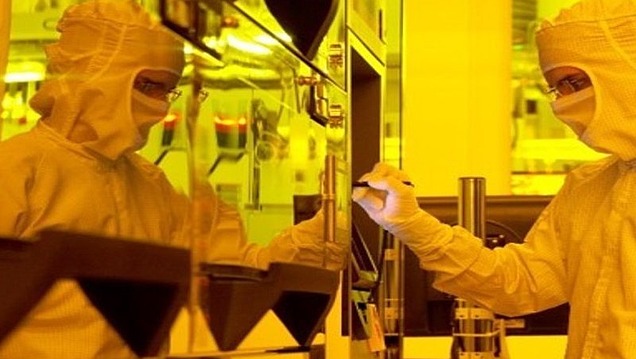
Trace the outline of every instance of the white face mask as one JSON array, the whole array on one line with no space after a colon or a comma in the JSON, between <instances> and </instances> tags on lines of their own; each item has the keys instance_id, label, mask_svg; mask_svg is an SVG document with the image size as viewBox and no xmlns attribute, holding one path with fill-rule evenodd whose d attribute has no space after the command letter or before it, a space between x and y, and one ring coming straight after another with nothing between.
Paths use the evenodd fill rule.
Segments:
<instances>
[{"instance_id":1,"label":"white face mask","mask_svg":"<svg viewBox=\"0 0 636 359\"><path fill-rule=\"evenodd\" d=\"M580 138L589 126L594 116L595 110L595 95L593 85L582 90L562 97L557 99L550 104L556 117L562 121L572 129Z\"/></svg>"},{"instance_id":2,"label":"white face mask","mask_svg":"<svg viewBox=\"0 0 636 359\"><path fill-rule=\"evenodd\" d=\"M147 140L151 127L161 121L168 113L170 105L168 102L146 96L138 91L133 90L132 95L131 108L132 116L139 133L139 141L136 149L139 149L144 146Z\"/></svg>"}]
</instances>

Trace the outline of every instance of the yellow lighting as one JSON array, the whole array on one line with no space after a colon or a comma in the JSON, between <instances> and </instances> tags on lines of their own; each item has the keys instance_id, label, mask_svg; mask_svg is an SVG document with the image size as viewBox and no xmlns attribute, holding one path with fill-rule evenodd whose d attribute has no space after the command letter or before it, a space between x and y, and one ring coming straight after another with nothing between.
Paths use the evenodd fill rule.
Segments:
<instances>
[{"instance_id":1,"label":"yellow lighting","mask_svg":"<svg viewBox=\"0 0 636 359\"><path fill-rule=\"evenodd\" d=\"M31 71L27 71L23 72L14 72L5 74L4 79L5 83L27 82L31 82L40 81L44 79L44 74L39 72Z\"/></svg>"},{"instance_id":2,"label":"yellow lighting","mask_svg":"<svg viewBox=\"0 0 636 359\"><path fill-rule=\"evenodd\" d=\"M245 52L257 55L270 55L271 51L267 47L251 42L247 42L235 37L231 35L227 35L227 41L230 46L239 50Z\"/></svg>"},{"instance_id":3,"label":"yellow lighting","mask_svg":"<svg viewBox=\"0 0 636 359\"><path fill-rule=\"evenodd\" d=\"M226 126L231 126L238 125L241 127L245 127L247 123L247 119L243 116L242 116L237 119L230 119L222 118L218 116L215 116L214 119L215 123L219 125Z\"/></svg>"},{"instance_id":4,"label":"yellow lighting","mask_svg":"<svg viewBox=\"0 0 636 359\"><path fill-rule=\"evenodd\" d=\"M218 49L218 47L224 47L225 44L219 39L216 37L207 37L203 39L204 43L210 48L214 49Z\"/></svg>"},{"instance_id":5,"label":"yellow lighting","mask_svg":"<svg viewBox=\"0 0 636 359\"><path fill-rule=\"evenodd\" d=\"M272 37L268 35L260 35L256 36L255 41L264 45L271 46L276 45L277 41ZM285 33L284 32L280 32L275 35L283 41L289 43L291 43L291 37Z\"/></svg>"},{"instance_id":6,"label":"yellow lighting","mask_svg":"<svg viewBox=\"0 0 636 359\"><path fill-rule=\"evenodd\" d=\"M12 61L7 64L6 74L5 72L4 79L5 83L28 82L40 81L44 79L45 75L45 63L34 61Z\"/></svg>"},{"instance_id":7,"label":"yellow lighting","mask_svg":"<svg viewBox=\"0 0 636 359\"><path fill-rule=\"evenodd\" d=\"M185 43L184 46L184 54L186 55L190 55L194 53L194 49L192 45L189 43Z\"/></svg>"}]
</instances>

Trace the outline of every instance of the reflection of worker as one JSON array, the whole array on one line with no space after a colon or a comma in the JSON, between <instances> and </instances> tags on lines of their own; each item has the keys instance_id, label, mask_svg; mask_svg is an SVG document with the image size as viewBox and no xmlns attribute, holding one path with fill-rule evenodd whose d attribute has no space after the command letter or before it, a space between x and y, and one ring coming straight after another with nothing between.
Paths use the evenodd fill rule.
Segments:
<instances>
[{"instance_id":1,"label":"reflection of worker","mask_svg":"<svg viewBox=\"0 0 636 359\"><path fill-rule=\"evenodd\" d=\"M611 154L608 158L576 168L567 177L563 187L539 218L523 243L490 250L463 228L446 226L419 208L411 188L398 182L406 179L405 173L382 163L363 177L375 189L355 189L354 198L374 220L402 240L418 257L422 268L436 272L435 288L478 303L498 313L514 316L536 312L569 302L571 307L567 358L633 358L636 352L636 109L633 94L636 83L636 4L632 1L606 0L584 0L559 14L554 21L542 22L536 36L541 67L556 99L551 103L556 116L570 126L587 145L599 151Z\"/></svg>"},{"instance_id":2,"label":"reflection of worker","mask_svg":"<svg viewBox=\"0 0 636 359\"><path fill-rule=\"evenodd\" d=\"M159 25L133 0L90 0L68 8L59 23L60 41L46 48L49 77L30 103L43 119L30 131L0 143L0 236L35 237L40 231L50 229L154 241L184 246L181 233L186 230L184 214L188 212L189 200L175 192L159 169L135 153L145 143L150 127L165 116L184 65L182 44ZM23 324L0 344L0 358L72 358L76 359L99 358L123 359L135 357L84 297L75 282L63 281L57 284L36 307ZM324 252L323 227L321 214L287 230L266 247L249 244L244 240L239 216L236 211L215 198L213 241L225 243L214 255L218 260L238 260L248 265L264 268L272 261L290 261L322 265ZM347 247L345 243L329 242L327 268L340 269L343 265Z\"/></svg>"}]
</instances>

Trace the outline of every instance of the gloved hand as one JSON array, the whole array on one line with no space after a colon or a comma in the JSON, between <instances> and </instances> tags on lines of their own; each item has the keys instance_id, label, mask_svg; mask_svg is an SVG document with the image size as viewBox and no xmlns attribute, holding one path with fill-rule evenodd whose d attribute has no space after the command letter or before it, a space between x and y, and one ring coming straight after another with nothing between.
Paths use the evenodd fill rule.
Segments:
<instances>
[{"instance_id":1,"label":"gloved hand","mask_svg":"<svg viewBox=\"0 0 636 359\"><path fill-rule=\"evenodd\" d=\"M379 163L374 166L372 171L362 176L359 180L368 182L370 187L366 188L355 188L353 192L352 199L360 205L369 215L374 221L389 231L395 227L407 222L413 217L417 215L420 211L415 195L413 187L402 183L402 181L409 181L408 176L404 172L385 163Z\"/></svg>"},{"instance_id":2,"label":"gloved hand","mask_svg":"<svg viewBox=\"0 0 636 359\"><path fill-rule=\"evenodd\" d=\"M325 268L336 271L344 269L348 263L350 247L349 223L344 213L338 211L336 223L336 236L335 241L325 241L324 234L324 218L323 211L319 210L315 216L307 220L303 221L288 229L273 239L267 249L270 261L289 262Z\"/></svg>"},{"instance_id":3,"label":"gloved hand","mask_svg":"<svg viewBox=\"0 0 636 359\"><path fill-rule=\"evenodd\" d=\"M415 194L414 187L402 183L409 180L406 173L386 163L377 163L372 171L362 176L359 180L368 182L370 187L366 188L355 188L351 198L362 207L374 221L391 233L411 248L416 247L420 248L432 239L427 234L436 230L438 226L443 226L437 219L420 209Z\"/></svg>"},{"instance_id":4,"label":"gloved hand","mask_svg":"<svg viewBox=\"0 0 636 359\"><path fill-rule=\"evenodd\" d=\"M224 202L218 197L213 188L206 179L195 183L193 194L191 212L191 222L188 227L190 238L194 239L192 245L197 247L200 257L195 260L213 263L242 264L244 255L249 245L246 238L242 220L237 208Z\"/></svg>"}]
</instances>

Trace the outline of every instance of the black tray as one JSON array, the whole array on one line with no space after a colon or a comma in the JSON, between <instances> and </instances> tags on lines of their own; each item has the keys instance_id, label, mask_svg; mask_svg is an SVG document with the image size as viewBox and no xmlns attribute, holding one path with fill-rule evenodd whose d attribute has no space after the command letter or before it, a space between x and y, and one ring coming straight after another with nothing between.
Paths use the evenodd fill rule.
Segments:
<instances>
[{"instance_id":1,"label":"black tray","mask_svg":"<svg viewBox=\"0 0 636 359\"><path fill-rule=\"evenodd\" d=\"M90 300L138 356L149 356L156 354L168 336L172 324L188 295L190 258L187 250L139 242L81 234L61 232L43 232L36 241L9 239L0 239L0 317L0 342L13 330L58 279L75 279Z\"/></svg>"},{"instance_id":2,"label":"black tray","mask_svg":"<svg viewBox=\"0 0 636 359\"><path fill-rule=\"evenodd\" d=\"M247 267L216 264L204 264L201 271L207 276L206 287L201 292L203 309L216 342L222 351L234 350L265 314L271 308L300 346L308 347L322 327L324 320L334 301L340 279L340 273L320 268L288 263L272 263L267 271L263 271Z\"/></svg>"}]
</instances>

